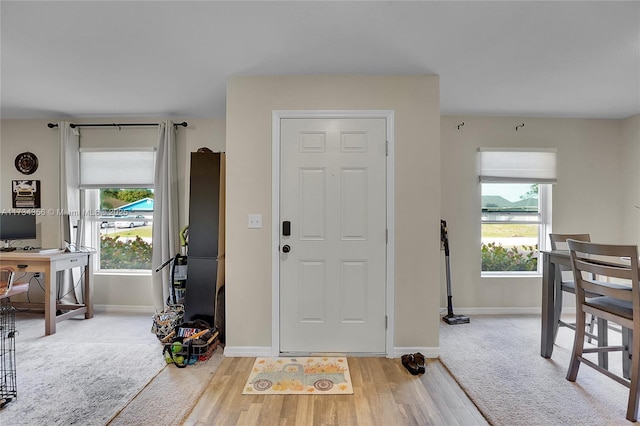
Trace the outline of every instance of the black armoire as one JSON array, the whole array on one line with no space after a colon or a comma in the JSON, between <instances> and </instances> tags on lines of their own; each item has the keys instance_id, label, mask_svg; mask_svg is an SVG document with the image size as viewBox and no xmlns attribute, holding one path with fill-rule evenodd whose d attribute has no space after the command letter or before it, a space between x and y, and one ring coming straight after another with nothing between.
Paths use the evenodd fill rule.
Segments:
<instances>
[{"instance_id":1,"label":"black armoire","mask_svg":"<svg viewBox=\"0 0 640 426\"><path fill-rule=\"evenodd\" d=\"M189 212L188 267L185 302L185 320L201 319L212 325L220 326L214 323L216 306L216 296L218 291L224 284L224 241L225 157L224 153L194 152L191 156Z\"/></svg>"}]
</instances>

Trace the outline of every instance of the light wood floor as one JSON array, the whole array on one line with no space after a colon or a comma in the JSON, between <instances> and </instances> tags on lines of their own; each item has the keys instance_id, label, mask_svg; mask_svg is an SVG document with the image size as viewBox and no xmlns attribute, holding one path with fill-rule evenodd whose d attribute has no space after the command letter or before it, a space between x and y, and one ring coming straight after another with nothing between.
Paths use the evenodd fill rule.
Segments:
<instances>
[{"instance_id":1,"label":"light wood floor","mask_svg":"<svg viewBox=\"0 0 640 426\"><path fill-rule=\"evenodd\" d=\"M189 425L415 425L488 425L486 421L477 409L438 360L427 360L426 371L423 375L411 376L398 359L360 357L348 359L354 395L242 395L242 391L256 358L225 358L184 424Z\"/></svg>"}]
</instances>

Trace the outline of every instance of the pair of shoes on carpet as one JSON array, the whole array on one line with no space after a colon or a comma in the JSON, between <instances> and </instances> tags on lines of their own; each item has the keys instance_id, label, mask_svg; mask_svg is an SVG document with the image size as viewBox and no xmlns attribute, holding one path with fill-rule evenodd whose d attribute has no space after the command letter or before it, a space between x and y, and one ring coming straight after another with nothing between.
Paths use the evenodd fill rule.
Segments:
<instances>
[{"instance_id":1,"label":"pair of shoes on carpet","mask_svg":"<svg viewBox=\"0 0 640 426\"><path fill-rule=\"evenodd\" d=\"M402 355L401 360L404 367L413 375L421 374L425 372L425 359L424 355L419 352L413 354L408 354Z\"/></svg>"}]
</instances>

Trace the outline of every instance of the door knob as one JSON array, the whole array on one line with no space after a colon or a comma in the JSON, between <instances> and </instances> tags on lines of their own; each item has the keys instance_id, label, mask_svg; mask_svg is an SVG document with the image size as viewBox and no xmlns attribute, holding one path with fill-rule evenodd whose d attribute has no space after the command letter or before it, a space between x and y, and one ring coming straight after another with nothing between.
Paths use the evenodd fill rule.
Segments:
<instances>
[{"instance_id":1,"label":"door knob","mask_svg":"<svg viewBox=\"0 0 640 426\"><path fill-rule=\"evenodd\" d=\"M289 245L286 245L282 246L282 252L284 253L288 253L292 250L291 249Z\"/></svg>"}]
</instances>

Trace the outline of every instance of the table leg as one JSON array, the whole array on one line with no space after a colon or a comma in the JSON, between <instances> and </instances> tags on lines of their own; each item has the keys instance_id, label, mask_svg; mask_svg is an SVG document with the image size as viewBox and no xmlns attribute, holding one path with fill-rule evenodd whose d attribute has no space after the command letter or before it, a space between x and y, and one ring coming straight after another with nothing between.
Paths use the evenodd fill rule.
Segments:
<instances>
[{"instance_id":1,"label":"table leg","mask_svg":"<svg viewBox=\"0 0 640 426\"><path fill-rule=\"evenodd\" d=\"M57 276L51 272L51 268L49 264L45 268L44 276L45 298L44 302L45 330L45 335L51 335L56 333L56 318L57 284Z\"/></svg>"},{"instance_id":2,"label":"table leg","mask_svg":"<svg viewBox=\"0 0 640 426\"><path fill-rule=\"evenodd\" d=\"M91 276L93 276L92 271L93 267L90 255L87 264L84 268L84 289L83 302L86 308L85 319L93 318L92 288Z\"/></svg>"},{"instance_id":3,"label":"table leg","mask_svg":"<svg viewBox=\"0 0 640 426\"><path fill-rule=\"evenodd\" d=\"M548 254L543 253L543 269L542 292L542 310L541 321L542 325L541 334L541 348L540 355L545 358L550 358L553 351L553 346L554 324L553 325L554 298L555 265L552 264Z\"/></svg>"}]
</instances>

